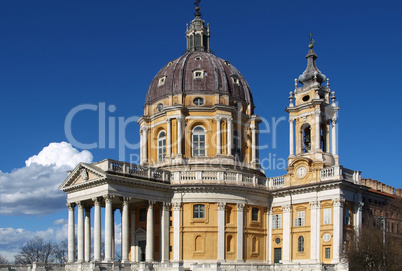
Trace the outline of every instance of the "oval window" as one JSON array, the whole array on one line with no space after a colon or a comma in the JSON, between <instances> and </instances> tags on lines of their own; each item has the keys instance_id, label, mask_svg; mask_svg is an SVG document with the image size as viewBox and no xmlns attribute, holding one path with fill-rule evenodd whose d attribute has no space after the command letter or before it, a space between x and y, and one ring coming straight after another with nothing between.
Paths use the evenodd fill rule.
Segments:
<instances>
[{"instance_id":1,"label":"oval window","mask_svg":"<svg viewBox=\"0 0 402 271\"><path fill-rule=\"evenodd\" d=\"M276 238L275 241L276 244L280 244L281 240L280 238Z\"/></svg>"},{"instance_id":2,"label":"oval window","mask_svg":"<svg viewBox=\"0 0 402 271\"><path fill-rule=\"evenodd\" d=\"M204 104L204 99L200 97L198 97L194 99L193 102L195 105L200 106Z\"/></svg>"},{"instance_id":3,"label":"oval window","mask_svg":"<svg viewBox=\"0 0 402 271\"><path fill-rule=\"evenodd\" d=\"M310 98L310 96L308 95L306 95L301 99L305 102L307 102Z\"/></svg>"},{"instance_id":4,"label":"oval window","mask_svg":"<svg viewBox=\"0 0 402 271\"><path fill-rule=\"evenodd\" d=\"M157 111L160 112L163 110L163 104L161 103L160 102L157 106Z\"/></svg>"}]
</instances>

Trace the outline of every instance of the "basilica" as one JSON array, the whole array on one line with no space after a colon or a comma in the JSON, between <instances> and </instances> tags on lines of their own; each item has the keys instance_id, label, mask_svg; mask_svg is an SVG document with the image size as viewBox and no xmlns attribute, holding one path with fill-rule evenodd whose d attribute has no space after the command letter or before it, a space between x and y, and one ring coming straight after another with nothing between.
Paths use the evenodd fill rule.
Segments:
<instances>
[{"instance_id":1,"label":"basilica","mask_svg":"<svg viewBox=\"0 0 402 271\"><path fill-rule=\"evenodd\" d=\"M401 191L373 180L361 179L361 171L348 169L339 164L337 149L337 113L339 109L334 92L330 90L329 79L317 68L314 41L310 43L306 58L308 66L295 82L288 101L283 101L289 120L289 148L288 165L283 176L267 177L259 164L259 118L248 83L233 64L214 55L210 48L210 30L202 18L198 5L194 18L186 28L186 51L182 56L167 63L153 79L146 94L143 116L138 121L141 139L140 165L108 159L90 164L79 163L59 188L67 194L68 218L68 270L122 269L138 270L321 270L325 267L334 270L348 270L347 263L342 256L342 248L361 228L365 211L385 204L390 198L401 197ZM121 248L116 249L115 216L121 216ZM401 234L402 219L396 215L391 230Z\"/></svg>"}]
</instances>

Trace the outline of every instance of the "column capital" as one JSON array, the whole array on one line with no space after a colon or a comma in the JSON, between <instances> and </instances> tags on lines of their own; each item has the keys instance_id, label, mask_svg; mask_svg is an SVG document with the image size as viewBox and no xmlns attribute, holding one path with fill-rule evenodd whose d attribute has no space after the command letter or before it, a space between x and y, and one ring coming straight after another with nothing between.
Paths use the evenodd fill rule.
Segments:
<instances>
[{"instance_id":1,"label":"column capital","mask_svg":"<svg viewBox=\"0 0 402 271\"><path fill-rule=\"evenodd\" d=\"M218 123L219 122L222 120L222 117L220 116L216 116L215 119Z\"/></svg>"},{"instance_id":2,"label":"column capital","mask_svg":"<svg viewBox=\"0 0 402 271\"><path fill-rule=\"evenodd\" d=\"M150 201L150 199L147 203L148 208L153 208L156 202L157 201Z\"/></svg>"},{"instance_id":3,"label":"column capital","mask_svg":"<svg viewBox=\"0 0 402 271\"><path fill-rule=\"evenodd\" d=\"M244 204L242 203L238 203L237 206L237 210L239 211L243 211L244 209Z\"/></svg>"},{"instance_id":4,"label":"column capital","mask_svg":"<svg viewBox=\"0 0 402 271\"><path fill-rule=\"evenodd\" d=\"M334 117L330 120L333 122L331 123L335 125L337 121L337 119L338 118Z\"/></svg>"},{"instance_id":5,"label":"column capital","mask_svg":"<svg viewBox=\"0 0 402 271\"><path fill-rule=\"evenodd\" d=\"M314 111L314 115L317 117L318 116L320 116L321 112L319 108L316 108Z\"/></svg>"},{"instance_id":6,"label":"column capital","mask_svg":"<svg viewBox=\"0 0 402 271\"><path fill-rule=\"evenodd\" d=\"M288 121L290 124L294 124L293 123L295 119L293 118L289 118Z\"/></svg>"},{"instance_id":7,"label":"column capital","mask_svg":"<svg viewBox=\"0 0 402 271\"><path fill-rule=\"evenodd\" d=\"M171 118L169 117L166 118L166 123L170 124L171 122Z\"/></svg>"},{"instance_id":8,"label":"column capital","mask_svg":"<svg viewBox=\"0 0 402 271\"><path fill-rule=\"evenodd\" d=\"M345 203L345 199L343 198L334 198L333 200L332 198L333 205L339 207L337 206L343 207L344 203Z\"/></svg>"},{"instance_id":9,"label":"column capital","mask_svg":"<svg viewBox=\"0 0 402 271\"><path fill-rule=\"evenodd\" d=\"M68 208L69 209L74 210L74 209L76 205L75 203L67 202L66 205Z\"/></svg>"},{"instance_id":10,"label":"column capital","mask_svg":"<svg viewBox=\"0 0 402 271\"><path fill-rule=\"evenodd\" d=\"M74 203L79 207L77 208L85 208L85 204L81 201L78 201Z\"/></svg>"},{"instance_id":11,"label":"column capital","mask_svg":"<svg viewBox=\"0 0 402 271\"><path fill-rule=\"evenodd\" d=\"M358 210L358 211L362 211L362 210L364 206L364 202L358 202L357 206Z\"/></svg>"},{"instance_id":12,"label":"column capital","mask_svg":"<svg viewBox=\"0 0 402 271\"><path fill-rule=\"evenodd\" d=\"M291 205L289 204L285 205L283 205L282 208L284 213L286 213L290 212L291 208Z\"/></svg>"},{"instance_id":13,"label":"column capital","mask_svg":"<svg viewBox=\"0 0 402 271\"><path fill-rule=\"evenodd\" d=\"M120 197L121 203L122 201L123 206L126 205L128 205L130 200L133 198L130 197Z\"/></svg>"},{"instance_id":14,"label":"column capital","mask_svg":"<svg viewBox=\"0 0 402 271\"><path fill-rule=\"evenodd\" d=\"M231 117L227 117L226 119L228 123L231 123L233 120L233 118Z\"/></svg>"},{"instance_id":15,"label":"column capital","mask_svg":"<svg viewBox=\"0 0 402 271\"><path fill-rule=\"evenodd\" d=\"M180 210L181 206L181 202L173 202L172 204L173 208L175 211Z\"/></svg>"},{"instance_id":16,"label":"column capital","mask_svg":"<svg viewBox=\"0 0 402 271\"><path fill-rule=\"evenodd\" d=\"M103 194L103 197L105 201L105 202L110 203L111 203L114 197L114 195L105 194L104 196Z\"/></svg>"},{"instance_id":17,"label":"column capital","mask_svg":"<svg viewBox=\"0 0 402 271\"><path fill-rule=\"evenodd\" d=\"M161 206L163 210L169 210L170 208L170 202L161 202Z\"/></svg>"},{"instance_id":18,"label":"column capital","mask_svg":"<svg viewBox=\"0 0 402 271\"><path fill-rule=\"evenodd\" d=\"M218 202L218 210L225 210L226 206L226 203L224 202Z\"/></svg>"},{"instance_id":19,"label":"column capital","mask_svg":"<svg viewBox=\"0 0 402 271\"><path fill-rule=\"evenodd\" d=\"M320 201L310 201L310 205L312 209L316 209L320 208Z\"/></svg>"},{"instance_id":20,"label":"column capital","mask_svg":"<svg viewBox=\"0 0 402 271\"><path fill-rule=\"evenodd\" d=\"M99 206L102 200L100 197L96 197L92 198L92 200L93 201L95 206Z\"/></svg>"}]
</instances>

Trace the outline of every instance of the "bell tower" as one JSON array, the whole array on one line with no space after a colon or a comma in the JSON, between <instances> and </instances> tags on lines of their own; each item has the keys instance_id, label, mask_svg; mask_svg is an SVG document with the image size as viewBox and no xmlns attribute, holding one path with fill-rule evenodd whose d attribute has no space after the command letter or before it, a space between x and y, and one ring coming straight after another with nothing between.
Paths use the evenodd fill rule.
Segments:
<instances>
[{"instance_id":1,"label":"bell tower","mask_svg":"<svg viewBox=\"0 0 402 271\"><path fill-rule=\"evenodd\" d=\"M295 81L295 88L293 92L290 92L290 102L285 111L289 113L290 135L289 147L290 151L288 159L289 165L288 172L300 160L304 160L311 167L318 169L329 166L337 165L339 162L339 158L337 154L337 133L336 129L337 113L339 109L335 102L335 93L330 91L329 81L323 73L317 68L316 63L317 56L313 49L315 42L310 33L310 38L309 51L306 57L307 61L307 68ZM321 85L326 82L325 86Z\"/></svg>"},{"instance_id":2,"label":"bell tower","mask_svg":"<svg viewBox=\"0 0 402 271\"><path fill-rule=\"evenodd\" d=\"M187 42L187 46L186 53L197 51L210 52L210 47L209 42L210 36L209 23L206 27L204 19L202 21L199 5L200 0L195 2L196 7L195 10L195 18L191 21L190 26L187 24L186 34Z\"/></svg>"}]
</instances>

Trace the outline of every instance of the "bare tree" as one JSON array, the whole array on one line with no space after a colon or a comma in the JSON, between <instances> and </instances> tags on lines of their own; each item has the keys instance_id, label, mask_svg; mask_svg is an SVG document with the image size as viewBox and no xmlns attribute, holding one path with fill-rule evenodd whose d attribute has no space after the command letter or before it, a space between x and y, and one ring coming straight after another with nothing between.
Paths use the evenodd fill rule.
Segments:
<instances>
[{"instance_id":1,"label":"bare tree","mask_svg":"<svg viewBox=\"0 0 402 271\"><path fill-rule=\"evenodd\" d=\"M55 244L53 253L55 261L58 263L64 263L68 261L68 241L66 240L64 240L59 243L60 244Z\"/></svg>"},{"instance_id":2,"label":"bare tree","mask_svg":"<svg viewBox=\"0 0 402 271\"><path fill-rule=\"evenodd\" d=\"M8 264L9 263L7 259L0 254L0 264Z\"/></svg>"},{"instance_id":3,"label":"bare tree","mask_svg":"<svg viewBox=\"0 0 402 271\"><path fill-rule=\"evenodd\" d=\"M31 240L27 243L22 246L20 252L15 256L15 264L32 264L33 262L50 263L53 259L53 255L54 245L50 242L46 242L40 237L36 236Z\"/></svg>"},{"instance_id":4,"label":"bare tree","mask_svg":"<svg viewBox=\"0 0 402 271\"><path fill-rule=\"evenodd\" d=\"M366 216L366 220L362 227L358 236L354 236L345 247L345 255L348 260L350 270L359 271L393 271L402 270L402 264L401 260L402 256L402 238L386 231L381 224L378 217L370 216L372 217Z\"/></svg>"}]
</instances>

